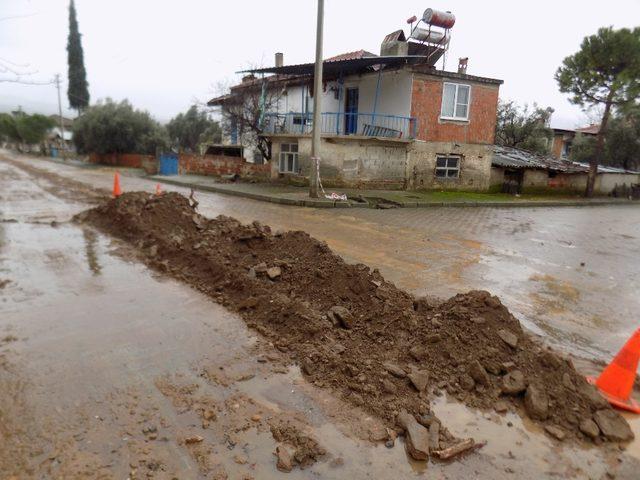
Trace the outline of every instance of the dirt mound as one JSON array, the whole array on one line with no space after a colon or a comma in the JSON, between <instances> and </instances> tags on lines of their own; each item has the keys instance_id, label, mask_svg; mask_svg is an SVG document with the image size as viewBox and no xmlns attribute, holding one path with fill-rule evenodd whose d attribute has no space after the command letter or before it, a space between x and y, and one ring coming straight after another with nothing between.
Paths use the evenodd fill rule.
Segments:
<instances>
[{"instance_id":1,"label":"dirt mound","mask_svg":"<svg viewBox=\"0 0 640 480\"><path fill-rule=\"evenodd\" d=\"M395 427L397 417L404 409L425 426L433 423L428 397L446 392L469 406L500 411L518 410L546 427L547 432L558 439L575 438L599 442L630 437L628 425L575 370L571 362L536 344L497 298L482 290L457 295L444 302L414 297L386 281L378 271L361 264L349 265L324 244L303 232L272 233L269 227L256 222L246 226L227 216L209 220L195 212L187 198L173 192L157 196L130 192L76 217L138 246L148 264L191 284L242 316L249 325L270 339L282 351L298 362L307 378L319 386L329 388L349 402L360 406ZM615 418L618 431L612 434L598 422L602 409ZM439 432L441 449L456 442L443 427Z\"/></svg>"}]
</instances>

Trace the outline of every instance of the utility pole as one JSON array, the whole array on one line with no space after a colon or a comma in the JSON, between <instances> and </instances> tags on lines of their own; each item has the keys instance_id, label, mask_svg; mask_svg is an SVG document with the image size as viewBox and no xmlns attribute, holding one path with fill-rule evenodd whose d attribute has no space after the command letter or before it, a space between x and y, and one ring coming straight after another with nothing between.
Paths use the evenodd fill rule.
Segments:
<instances>
[{"instance_id":1,"label":"utility pole","mask_svg":"<svg viewBox=\"0 0 640 480\"><path fill-rule=\"evenodd\" d=\"M66 150L66 146L64 136L64 125L62 113L62 109L60 89L60 75L56 73L55 77L56 89L57 87L58 105L59 115L61 142L61 151L64 161L67 157Z\"/></svg>"},{"instance_id":2,"label":"utility pole","mask_svg":"<svg viewBox=\"0 0 640 480\"><path fill-rule=\"evenodd\" d=\"M316 51L314 77L314 100L313 104L314 108L313 115L312 138L311 159L310 185L309 196L312 198L318 198L320 154L321 134L322 124L321 117L322 76L323 64L323 28L324 6L324 0L317 0L317 18Z\"/></svg>"}]
</instances>

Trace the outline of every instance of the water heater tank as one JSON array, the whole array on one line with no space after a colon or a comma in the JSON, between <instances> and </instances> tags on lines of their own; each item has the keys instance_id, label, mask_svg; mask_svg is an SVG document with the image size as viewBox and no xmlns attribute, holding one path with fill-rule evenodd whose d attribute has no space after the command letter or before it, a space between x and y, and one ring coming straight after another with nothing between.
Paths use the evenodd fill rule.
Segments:
<instances>
[{"instance_id":1,"label":"water heater tank","mask_svg":"<svg viewBox=\"0 0 640 480\"><path fill-rule=\"evenodd\" d=\"M431 30L420 28L415 28L410 37L411 38L421 42L431 43L438 44L444 44L448 43L449 39L449 35L444 33L440 31Z\"/></svg>"},{"instance_id":2,"label":"water heater tank","mask_svg":"<svg viewBox=\"0 0 640 480\"><path fill-rule=\"evenodd\" d=\"M455 23L455 17L452 13L448 12L443 12L429 8L425 10L423 16L423 20L428 24L444 28L449 29L453 27Z\"/></svg>"}]
</instances>

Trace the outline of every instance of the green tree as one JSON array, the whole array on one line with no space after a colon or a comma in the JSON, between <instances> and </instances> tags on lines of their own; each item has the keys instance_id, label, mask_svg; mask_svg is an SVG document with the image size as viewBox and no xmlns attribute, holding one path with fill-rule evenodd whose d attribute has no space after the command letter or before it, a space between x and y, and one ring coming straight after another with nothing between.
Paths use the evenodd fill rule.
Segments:
<instances>
[{"instance_id":1,"label":"green tree","mask_svg":"<svg viewBox=\"0 0 640 480\"><path fill-rule=\"evenodd\" d=\"M15 118L15 127L22 143L29 145L33 145L41 143L45 138L48 131L55 126L55 122L50 118L44 115L38 114L34 114L32 115L22 115Z\"/></svg>"},{"instance_id":2,"label":"green tree","mask_svg":"<svg viewBox=\"0 0 640 480\"><path fill-rule=\"evenodd\" d=\"M115 153L130 153L155 154L157 149L167 148L168 142L166 131L159 123L152 118L148 112L134 109L128 101L116 102L108 98L105 102L101 102L88 108L73 124L73 141L79 153L96 153L100 154Z\"/></svg>"},{"instance_id":3,"label":"green tree","mask_svg":"<svg viewBox=\"0 0 640 480\"><path fill-rule=\"evenodd\" d=\"M21 142L16 125L15 117L10 114L6 113L0 113L0 140L8 142L13 142L17 143Z\"/></svg>"},{"instance_id":4,"label":"green tree","mask_svg":"<svg viewBox=\"0 0 640 480\"><path fill-rule=\"evenodd\" d=\"M553 109L549 107L545 109L538 107L535 102L531 111L527 104L522 108L512 101L505 102L500 101L498 105L496 129L496 144L513 147L538 153L547 153L553 133L548 126Z\"/></svg>"},{"instance_id":5,"label":"green tree","mask_svg":"<svg viewBox=\"0 0 640 480\"><path fill-rule=\"evenodd\" d=\"M561 92L571 94L570 101L584 108L604 105L604 110L593 156L591 160L585 195L589 197L593 195L598 163L603 161L605 138L612 108L621 108L635 101L640 93L640 28L615 30L609 27L599 29L597 34L589 36L584 39L578 52L565 58L555 75Z\"/></svg>"},{"instance_id":6,"label":"green tree","mask_svg":"<svg viewBox=\"0 0 640 480\"><path fill-rule=\"evenodd\" d=\"M22 111L21 113L12 115L6 113L0 114L0 138L5 141L14 142L19 149L24 145L35 145L41 143L45 138L48 131L55 126L55 122L49 117L39 114L28 115Z\"/></svg>"},{"instance_id":7,"label":"green tree","mask_svg":"<svg viewBox=\"0 0 640 480\"><path fill-rule=\"evenodd\" d=\"M180 113L167 124L167 128L172 144L182 151L196 152L199 145L206 142L217 143L221 141L221 129L218 123L210 118L210 116L204 111L199 111L195 104L188 109L186 113Z\"/></svg>"},{"instance_id":8,"label":"green tree","mask_svg":"<svg viewBox=\"0 0 640 480\"><path fill-rule=\"evenodd\" d=\"M605 164L629 170L636 170L640 169L640 108L636 107L635 109L630 109L626 113L618 115L613 118L607 130L606 137L604 154Z\"/></svg>"},{"instance_id":9,"label":"green tree","mask_svg":"<svg viewBox=\"0 0 640 480\"><path fill-rule=\"evenodd\" d=\"M594 136L577 133L571 145L571 151L568 158L573 161L590 163L594 155L595 151L596 139Z\"/></svg>"},{"instance_id":10,"label":"green tree","mask_svg":"<svg viewBox=\"0 0 640 480\"><path fill-rule=\"evenodd\" d=\"M83 50L78 25L75 6L73 0L71 0L69 7L69 30L67 46L68 58L68 87L67 94L71 108L76 109L79 113L89 106L89 94L85 68Z\"/></svg>"}]
</instances>

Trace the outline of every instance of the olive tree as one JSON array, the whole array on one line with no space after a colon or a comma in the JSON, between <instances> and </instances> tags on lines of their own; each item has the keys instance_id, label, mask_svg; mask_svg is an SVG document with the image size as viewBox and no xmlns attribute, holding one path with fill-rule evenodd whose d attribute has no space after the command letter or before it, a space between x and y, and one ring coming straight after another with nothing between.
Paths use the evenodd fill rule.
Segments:
<instances>
[{"instance_id":1,"label":"olive tree","mask_svg":"<svg viewBox=\"0 0 640 480\"><path fill-rule=\"evenodd\" d=\"M550 118L554 110L550 107L544 108L539 107L534 103L530 110L528 104L521 108L513 101L500 101L498 105L496 129L496 143L500 145L518 148L542 154L547 153L553 133L549 126Z\"/></svg>"},{"instance_id":2,"label":"olive tree","mask_svg":"<svg viewBox=\"0 0 640 480\"><path fill-rule=\"evenodd\" d=\"M204 111L198 109L197 105L193 105L185 113L181 113L171 119L167 126L167 130L172 143L176 147L181 151L196 152L200 144L208 142L213 143L220 143L222 132L219 123L209 117L211 115Z\"/></svg>"},{"instance_id":3,"label":"olive tree","mask_svg":"<svg viewBox=\"0 0 640 480\"><path fill-rule=\"evenodd\" d=\"M135 109L128 101L115 102L110 99L87 108L83 114L73 124L73 141L79 153L95 153L99 154L116 153L128 153L155 154L157 149L168 148L168 139L166 131L148 112Z\"/></svg>"}]
</instances>

